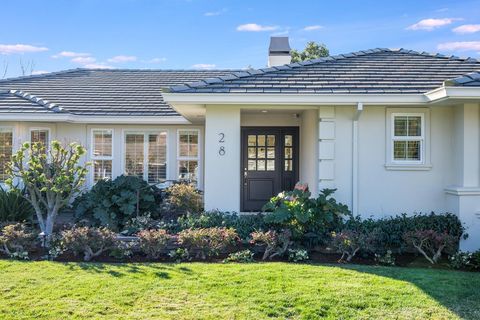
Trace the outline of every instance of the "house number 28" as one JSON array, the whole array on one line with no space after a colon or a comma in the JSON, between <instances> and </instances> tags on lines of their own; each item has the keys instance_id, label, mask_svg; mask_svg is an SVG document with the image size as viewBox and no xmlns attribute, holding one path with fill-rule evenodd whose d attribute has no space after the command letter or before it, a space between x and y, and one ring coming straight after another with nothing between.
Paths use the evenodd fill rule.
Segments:
<instances>
[{"instance_id":1,"label":"house number 28","mask_svg":"<svg viewBox=\"0 0 480 320\"><path fill-rule=\"evenodd\" d=\"M224 156L226 152L225 149L226 148L222 145L220 145L218 152L218 153L220 156ZM223 133L219 133L219 141L217 141L221 144L225 143L225 134Z\"/></svg>"}]
</instances>

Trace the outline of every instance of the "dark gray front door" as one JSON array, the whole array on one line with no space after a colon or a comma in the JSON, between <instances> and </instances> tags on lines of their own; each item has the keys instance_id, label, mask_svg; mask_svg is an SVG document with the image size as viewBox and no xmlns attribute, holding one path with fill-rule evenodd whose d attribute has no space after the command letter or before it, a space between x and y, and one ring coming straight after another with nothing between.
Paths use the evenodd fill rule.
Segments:
<instances>
[{"instance_id":1,"label":"dark gray front door","mask_svg":"<svg viewBox=\"0 0 480 320\"><path fill-rule=\"evenodd\" d=\"M244 127L242 130L242 168L241 172L242 176L242 203L241 210L246 212L251 211L259 211L266 202L274 195L286 190L292 190L298 179L298 127L261 127L263 128Z\"/></svg>"}]
</instances>

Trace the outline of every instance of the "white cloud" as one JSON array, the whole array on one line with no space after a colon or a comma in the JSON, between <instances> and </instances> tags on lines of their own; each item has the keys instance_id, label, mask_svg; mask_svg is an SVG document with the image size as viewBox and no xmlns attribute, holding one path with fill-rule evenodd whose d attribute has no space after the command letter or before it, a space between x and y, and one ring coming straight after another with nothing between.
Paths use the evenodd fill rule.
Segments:
<instances>
[{"instance_id":1,"label":"white cloud","mask_svg":"<svg viewBox=\"0 0 480 320\"><path fill-rule=\"evenodd\" d=\"M463 34L479 32L480 30L480 24L468 24L466 25L462 25L453 29L452 31L459 34Z\"/></svg>"},{"instance_id":2,"label":"white cloud","mask_svg":"<svg viewBox=\"0 0 480 320\"><path fill-rule=\"evenodd\" d=\"M205 11L204 16L218 16L226 12L228 10L225 8L222 9L217 11L206 12Z\"/></svg>"},{"instance_id":3,"label":"white cloud","mask_svg":"<svg viewBox=\"0 0 480 320\"><path fill-rule=\"evenodd\" d=\"M85 68L92 69L111 69L114 67L105 64L103 63L90 63L92 64L88 64L84 65Z\"/></svg>"},{"instance_id":4,"label":"white cloud","mask_svg":"<svg viewBox=\"0 0 480 320\"><path fill-rule=\"evenodd\" d=\"M212 69L216 67L216 65L214 64L196 64L192 66L192 68L197 69Z\"/></svg>"},{"instance_id":5,"label":"white cloud","mask_svg":"<svg viewBox=\"0 0 480 320\"><path fill-rule=\"evenodd\" d=\"M274 31L279 29L279 27L277 26L264 26L254 23L247 23L249 24L244 24L240 25L235 29L238 31L257 32L268 31Z\"/></svg>"},{"instance_id":6,"label":"white cloud","mask_svg":"<svg viewBox=\"0 0 480 320\"><path fill-rule=\"evenodd\" d=\"M88 56L86 57L76 57L72 59L71 58L71 63L72 62L85 65L86 64L88 64L96 62L96 59L94 57L90 57Z\"/></svg>"},{"instance_id":7,"label":"white cloud","mask_svg":"<svg viewBox=\"0 0 480 320\"><path fill-rule=\"evenodd\" d=\"M458 51L480 51L480 41L465 41L461 42L450 42L442 43L437 46L439 50Z\"/></svg>"},{"instance_id":8,"label":"white cloud","mask_svg":"<svg viewBox=\"0 0 480 320\"><path fill-rule=\"evenodd\" d=\"M48 48L29 45L23 44L0 44L0 54L6 55L11 54L17 54L32 53L39 52L48 51Z\"/></svg>"},{"instance_id":9,"label":"white cloud","mask_svg":"<svg viewBox=\"0 0 480 320\"><path fill-rule=\"evenodd\" d=\"M153 59L143 61L143 62L150 63L161 63L166 61L167 59L163 57L159 58L151 58Z\"/></svg>"},{"instance_id":10,"label":"white cloud","mask_svg":"<svg viewBox=\"0 0 480 320\"><path fill-rule=\"evenodd\" d=\"M85 57L92 55L88 53L81 53L69 51L63 51L51 57L56 59L65 57L68 58Z\"/></svg>"},{"instance_id":11,"label":"white cloud","mask_svg":"<svg viewBox=\"0 0 480 320\"><path fill-rule=\"evenodd\" d=\"M318 30L323 28L323 26L317 25L310 25L312 26L307 26L303 28L303 31L313 31Z\"/></svg>"},{"instance_id":12,"label":"white cloud","mask_svg":"<svg viewBox=\"0 0 480 320\"><path fill-rule=\"evenodd\" d=\"M37 70L35 71L34 72L33 70L32 75L39 75L49 73L49 71L41 70Z\"/></svg>"},{"instance_id":13,"label":"white cloud","mask_svg":"<svg viewBox=\"0 0 480 320\"><path fill-rule=\"evenodd\" d=\"M132 62L137 60L137 57L135 56L117 55L119 56L115 56L107 60L108 62L113 63L119 63Z\"/></svg>"},{"instance_id":14,"label":"white cloud","mask_svg":"<svg viewBox=\"0 0 480 320\"><path fill-rule=\"evenodd\" d=\"M446 18L438 19L431 18L427 19L424 19L406 28L408 30L422 30L431 31L435 29L452 23L455 21L461 20L463 19L453 18Z\"/></svg>"}]
</instances>

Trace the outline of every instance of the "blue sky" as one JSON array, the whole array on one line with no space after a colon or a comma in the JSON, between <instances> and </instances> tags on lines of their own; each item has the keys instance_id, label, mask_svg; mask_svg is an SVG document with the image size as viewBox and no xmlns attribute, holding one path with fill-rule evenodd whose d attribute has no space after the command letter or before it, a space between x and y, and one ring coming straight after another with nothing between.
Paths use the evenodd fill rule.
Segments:
<instances>
[{"instance_id":1,"label":"blue sky","mask_svg":"<svg viewBox=\"0 0 480 320\"><path fill-rule=\"evenodd\" d=\"M265 67L269 37L273 35L289 35L292 48L302 49L307 41L325 42L333 55L377 47L397 48L402 47L416 50L475 57L480 58L480 0L434 1L411 0L393 1L272 1L155 0L79 0L49 1L3 0L1 7L0 32L0 79L4 65L8 64L7 77L21 75L20 60L27 66L33 60L35 73L82 67L141 68L181 69L198 68L224 68Z\"/></svg>"}]
</instances>

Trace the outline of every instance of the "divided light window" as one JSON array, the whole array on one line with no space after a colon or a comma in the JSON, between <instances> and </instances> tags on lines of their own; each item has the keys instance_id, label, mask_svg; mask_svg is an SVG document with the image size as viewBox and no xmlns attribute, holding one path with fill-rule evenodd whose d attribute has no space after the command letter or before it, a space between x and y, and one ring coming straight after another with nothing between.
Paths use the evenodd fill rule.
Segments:
<instances>
[{"instance_id":1,"label":"divided light window","mask_svg":"<svg viewBox=\"0 0 480 320\"><path fill-rule=\"evenodd\" d=\"M50 138L49 129L44 129L34 128L30 130L30 141L32 144L37 143L41 143L46 147L50 146L49 145L49 140Z\"/></svg>"},{"instance_id":2,"label":"divided light window","mask_svg":"<svg viewBox=\"0 0 480 320\"><path fill-rule=\"evenodd\" d=\"M127 132L125 135L125 174L140 177L150 183L159 183L166 180L167 170L167 131L160 131L158 132Z\"/></svg>"},{"instance_id":3,"label":"divided light window","mask_svg":"<svg viewBox=\"0 0 480 320\"><path fill-rule=\"evenodd\" d=\"M424 114L392 114L393 128L393 133L392 137L393 143L393 162L419 163L423 162L424 146Z\"/></svg>"},{"instance_id":4,"label":"divided light window","mask_svg":"<svg viewBox=\"0 0 480 320\"><path fill-rule=\"evenodd\" d=\"M178 139L177 143L178 147L178 154L177 158L178 166L178 179L196 183L198 178L199 150L199 130L178 130Z\"/></svg>"},{"instance_id":5,"label":"divided light window","mask_svg":"<svg viewBox=\"0 0 480 320\"><path fill-rule=\"evenodd\" d=\"M93 181L94 183L100 180L112 178L113 147L113 129L92 129L92 153L91 155L92 161Z\"/></svg>"},{"instance_id":6,"label":"divided light window","mask_svg":"<svg viewBox=\"0 0 480 320\"><path fill-rule=\"evenodd\" d=\"M8 177L6 170L6 164L9 162L13 152L13 130L8 128L0 128L0 182L5 181Z\"/></svg>"}]
</instances>

